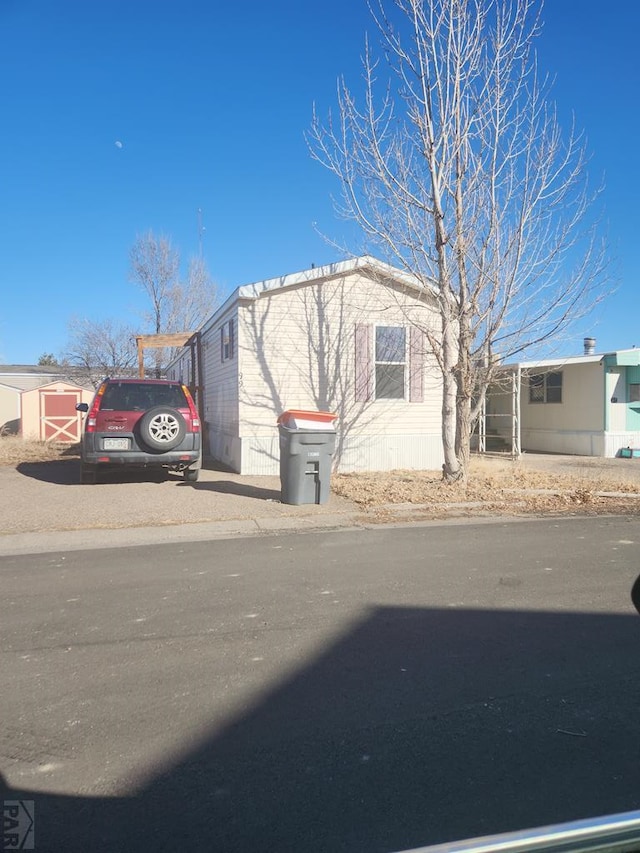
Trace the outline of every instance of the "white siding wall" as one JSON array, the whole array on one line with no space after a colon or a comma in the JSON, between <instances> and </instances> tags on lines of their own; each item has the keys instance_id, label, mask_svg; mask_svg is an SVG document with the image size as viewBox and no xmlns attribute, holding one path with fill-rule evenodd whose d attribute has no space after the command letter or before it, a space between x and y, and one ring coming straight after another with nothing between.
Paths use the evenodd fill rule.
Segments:
<instances>
[{"instance_id":1,"label":"white siding wall","mask_svg":"<svg viewBox=\"0 0 640 853\"><path fill-rule=\"evenodd\" d=\"M627 422L627 392L625 367L618 367L616 368L609 368L606 374L607 392L607 397L609 409L609 421L607 425L609 431L613 433L622 433L626 432ZM613 401L615 397L616 402Z\"/></svg>"},{"instance_id":2,"label":"white siding wall","mask_svg":"<svg viewBox=\"0 0 640 853\"><path fill-rule=\"evenodd\" d=\"M409 326L428 323L435 332L440 327L432 310L400 291L356 273L342 278L265 294L259 299L241 304L239 311L238 345L239 365L239 431L242 473L276 473L279 465L277 416L286 409L306 409L336 412L338 437L335 461L338 470L386 470L394 468L440 468L442 461L440 430L441 418L441 380L432 355L425 354L423 403L406 400L355 401L355 325L368 323L373 342L374 325L405 326L409 340ZM212 383L208 373L207 387Z\"/></svg>"},{"instance_id":3,"label":"white siding wall","mask_svg":"<svg viewBox=\"0 0 640 853\"><path fill-rule=\"evenodd\" d=\"M241 471L241 445L239 437L238 398L238 380L239 372L237 318L237 310L235 308L219 317L202 335L202 352L204 383L204 413L208 447L208 454L236 470ZM221 348L221 328L230 320L234 320L235 332L234 350L232 357L223 362Z\"/></svg>"},{"instance_id":4,"label":"white siding wall","mask_svg":"<svg viewBox=\"0 0 640 853\"><path fill-rule=\"evenodd\" d=\"M189 386L190 382L192 369L191 360L191 350L186 350L176 358L167 371L165 378L176 381L182 381Z\"/></svg>"},{"instance_id":5,"label":"white siding wall","mask_svg":"<svg viewBox=\"0 0 640 853\"><path fill-rule=\"evenodd\" d=\"M590 431L604 431L604 374L602 365L596 362L581 364L559 366L553 370L562 371L562 403L530 403L527 379L523 374L521 396L521 415L523 427L532 430L538 429Z\"/></svg>"},{"instance_id":6,"label":"white siding wall","mask_svg":"<svg viewBox=\"0 0 640 853\"><path fill-rule=\"evenodd\" d=\"M602 365L597 362L561 365L549 369L562 372L562 403L530 403L527 377L523 376L521 394L521 441L523 450L568 454L601 456L604 451L604 409L605 405L604 374Z\"/></svg>"}]
</instances>

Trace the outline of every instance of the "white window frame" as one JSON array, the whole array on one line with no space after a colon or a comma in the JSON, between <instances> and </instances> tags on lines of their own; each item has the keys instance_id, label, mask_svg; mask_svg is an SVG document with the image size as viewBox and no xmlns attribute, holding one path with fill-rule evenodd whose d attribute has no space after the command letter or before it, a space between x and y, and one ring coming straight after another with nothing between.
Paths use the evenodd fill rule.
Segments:
<instances>
[{"instance_id":1,"label":"white window frame","mask_svg":"<svg viewBox=\"0 0 640 853\"><path fill-rule=\"evenodd\" d=\"M374 326L374 354L373 362L374 368L374 400L407 400L407 389L409 364L408 351L408 331L405 325L378 324ZM378 329L397 329L402 330L404 338L404 357L402 361L382 360L378 358ZM378 367L384 366L402 366L403 370L403 383L402 396L383 396L378 393Z\"/></svg>"}]
</instances>

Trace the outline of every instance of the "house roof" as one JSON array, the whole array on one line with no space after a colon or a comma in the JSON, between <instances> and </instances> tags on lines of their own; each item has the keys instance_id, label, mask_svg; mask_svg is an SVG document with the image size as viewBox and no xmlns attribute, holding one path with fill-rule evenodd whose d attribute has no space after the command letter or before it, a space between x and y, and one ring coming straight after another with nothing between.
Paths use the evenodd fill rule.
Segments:
<instances>
[{"instance_id":1,"label":"house roof","mask_svg":"<svg viewBox=\"0 0 640 853\"><path fill-rule=\"evenodd\" d=\"M67 381L82 387L89 387L86 382L82 382L83 375L78 369L72 366L26 365L0 365L0 383L13 387L21 391L30 390L41 386L46 383L57 381Z\"/></svg>"},{"instance_id":2,"label":"house roof","mask_svg":"<svg viewBox=\"0 0 640 853\"><path fill-rule=\"evenodd\" d=\"M562 367L571 365L603 362L605 359L614 365L640 365L640 349L634 348L595 354L550 358L504 364L500 366L507 370L515 370L519 368L523 370L558 367Z\"/></svg>"},{"instance_id":3,"label":"house roof","mask_svg":"<svg viewBox=\"0 0 640 853\"><path fill-rule=\"evenodd\" d=\"M68 368L64 368L59 365L22 365L0 365L0 376L18 375L22 376L27 375L39 376L46 375L64 375Z\"/></svg>"},{"instance_id":4,"label":"house roof","mask_svg":"<svg viewBox=\"0 0 640 853\"><path fill-rule=\"evenodd\" d=\"M310 284L321 280L340 276L360 270L372 272L382 277L403 283L413 288L420 288L424 286L416 277L368 255L358 257L290 274L280 277L265 280L242 286L238 290L238 298L256 298L265 292L303 284ZM435 293L435 287L430 284L431 291Z\"/></svg>"},{"instance_id":5,"label":"house roof","mask_svg":"<svg viewBox=\"0 0 640 853\"><path fill-rule=\"evenodd\" d=\"M430 282L423 282L417 277L369 255L365 255L293 273L240 286L228 298L201 326L201 331L204 331L219 320L239 300L254 300L269 292L276 292L291 287L314 284L323 280L328 280L361 270L385 280L390 280L417 290L423 290L426 285L434 296L437 292L435 285Z\"/></svg>"}]
</instances>

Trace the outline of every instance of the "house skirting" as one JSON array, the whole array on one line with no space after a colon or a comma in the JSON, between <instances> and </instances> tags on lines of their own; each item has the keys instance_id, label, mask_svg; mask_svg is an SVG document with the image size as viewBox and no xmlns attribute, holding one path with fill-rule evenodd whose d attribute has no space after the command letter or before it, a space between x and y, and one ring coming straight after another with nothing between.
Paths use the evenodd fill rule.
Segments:
<instances>
[{"instance_id":1,"label":"house skirting","mask_svg":"<svg viewBox=\"0 0 640 853\"><path fill-rule=\"evenodd\" d=\"M342 438L338 433L334 458L334 469L341 473L364 471L384 471L400 469L429 470L440 470L443 462L441 435L369 435L349 436ZM279 475L279 437L277 433L272 436L252 436L241 438L209 430L209 450L212 457L229 466L235 471L244 475Z\"/></svg>"},{"instance_id":2,"label":"house skirting","mask_svg":"<svg viewBox=\"0 0 640 853\"><path fill-rule=\"evenodd\" d=\"M621 450L625 448L640 448L640 432L636 431L626 431L622 432L608 432L604 434L604 444L605 450L604 455L607 457L615 457L619 455Z\"/></svg>"},{"instance_id":3,"label":"house skirting","mask_svg":"<svg viewBox=\"0 0 640 853\"><path fill-rule=\"evenodd\" d=\"M629 447L640 448L640 432L623 431L611 432L558 430L522 429L522 451L558 453L562 454L613 458L619 456L622 449Z\"/></svg>"},{"instance_id":4,"label":"house skirting","mask_svg":"<svg viewBox=\"0 0 640 853\"><path fill-rule=\"evenodd\" d=\"M228 466L233 470L238 472L240 471L241 449L241 440L233 434L221 431L215 431L210 424L208 427L207 455L216 460Z\"/></svg>"},{"instance_id":5,"label":"house skirting","mask_svg":"<svg viewBox=\"0 0 640 853\"><path fill-rule=\"evenodd\" d=\"M521 445L523 451L555 453L569 455L594 456L605 456L605 442L604 433L599 431L562 430L540 429L523 429L521 431Z\"/></svg>"}]
</instances>

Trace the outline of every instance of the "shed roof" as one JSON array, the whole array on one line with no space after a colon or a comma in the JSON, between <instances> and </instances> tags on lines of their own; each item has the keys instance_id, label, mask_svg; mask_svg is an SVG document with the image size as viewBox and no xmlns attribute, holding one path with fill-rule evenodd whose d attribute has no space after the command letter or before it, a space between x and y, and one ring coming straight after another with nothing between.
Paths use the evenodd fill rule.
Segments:
<instances>
[{"instance_id":1,"label":"shed roof","mask_svg":"<svg viewBox=\"0 0 640 853\"><path fill-rule=\"evenodd\" d=\"M28 394L37 391L41 391L52 386L64 386L67 388L75 390L87 391L92 390L86 386L83 386L67 378L54 378L24 390L23 393Z\"/></svg>"}]
</instances>

